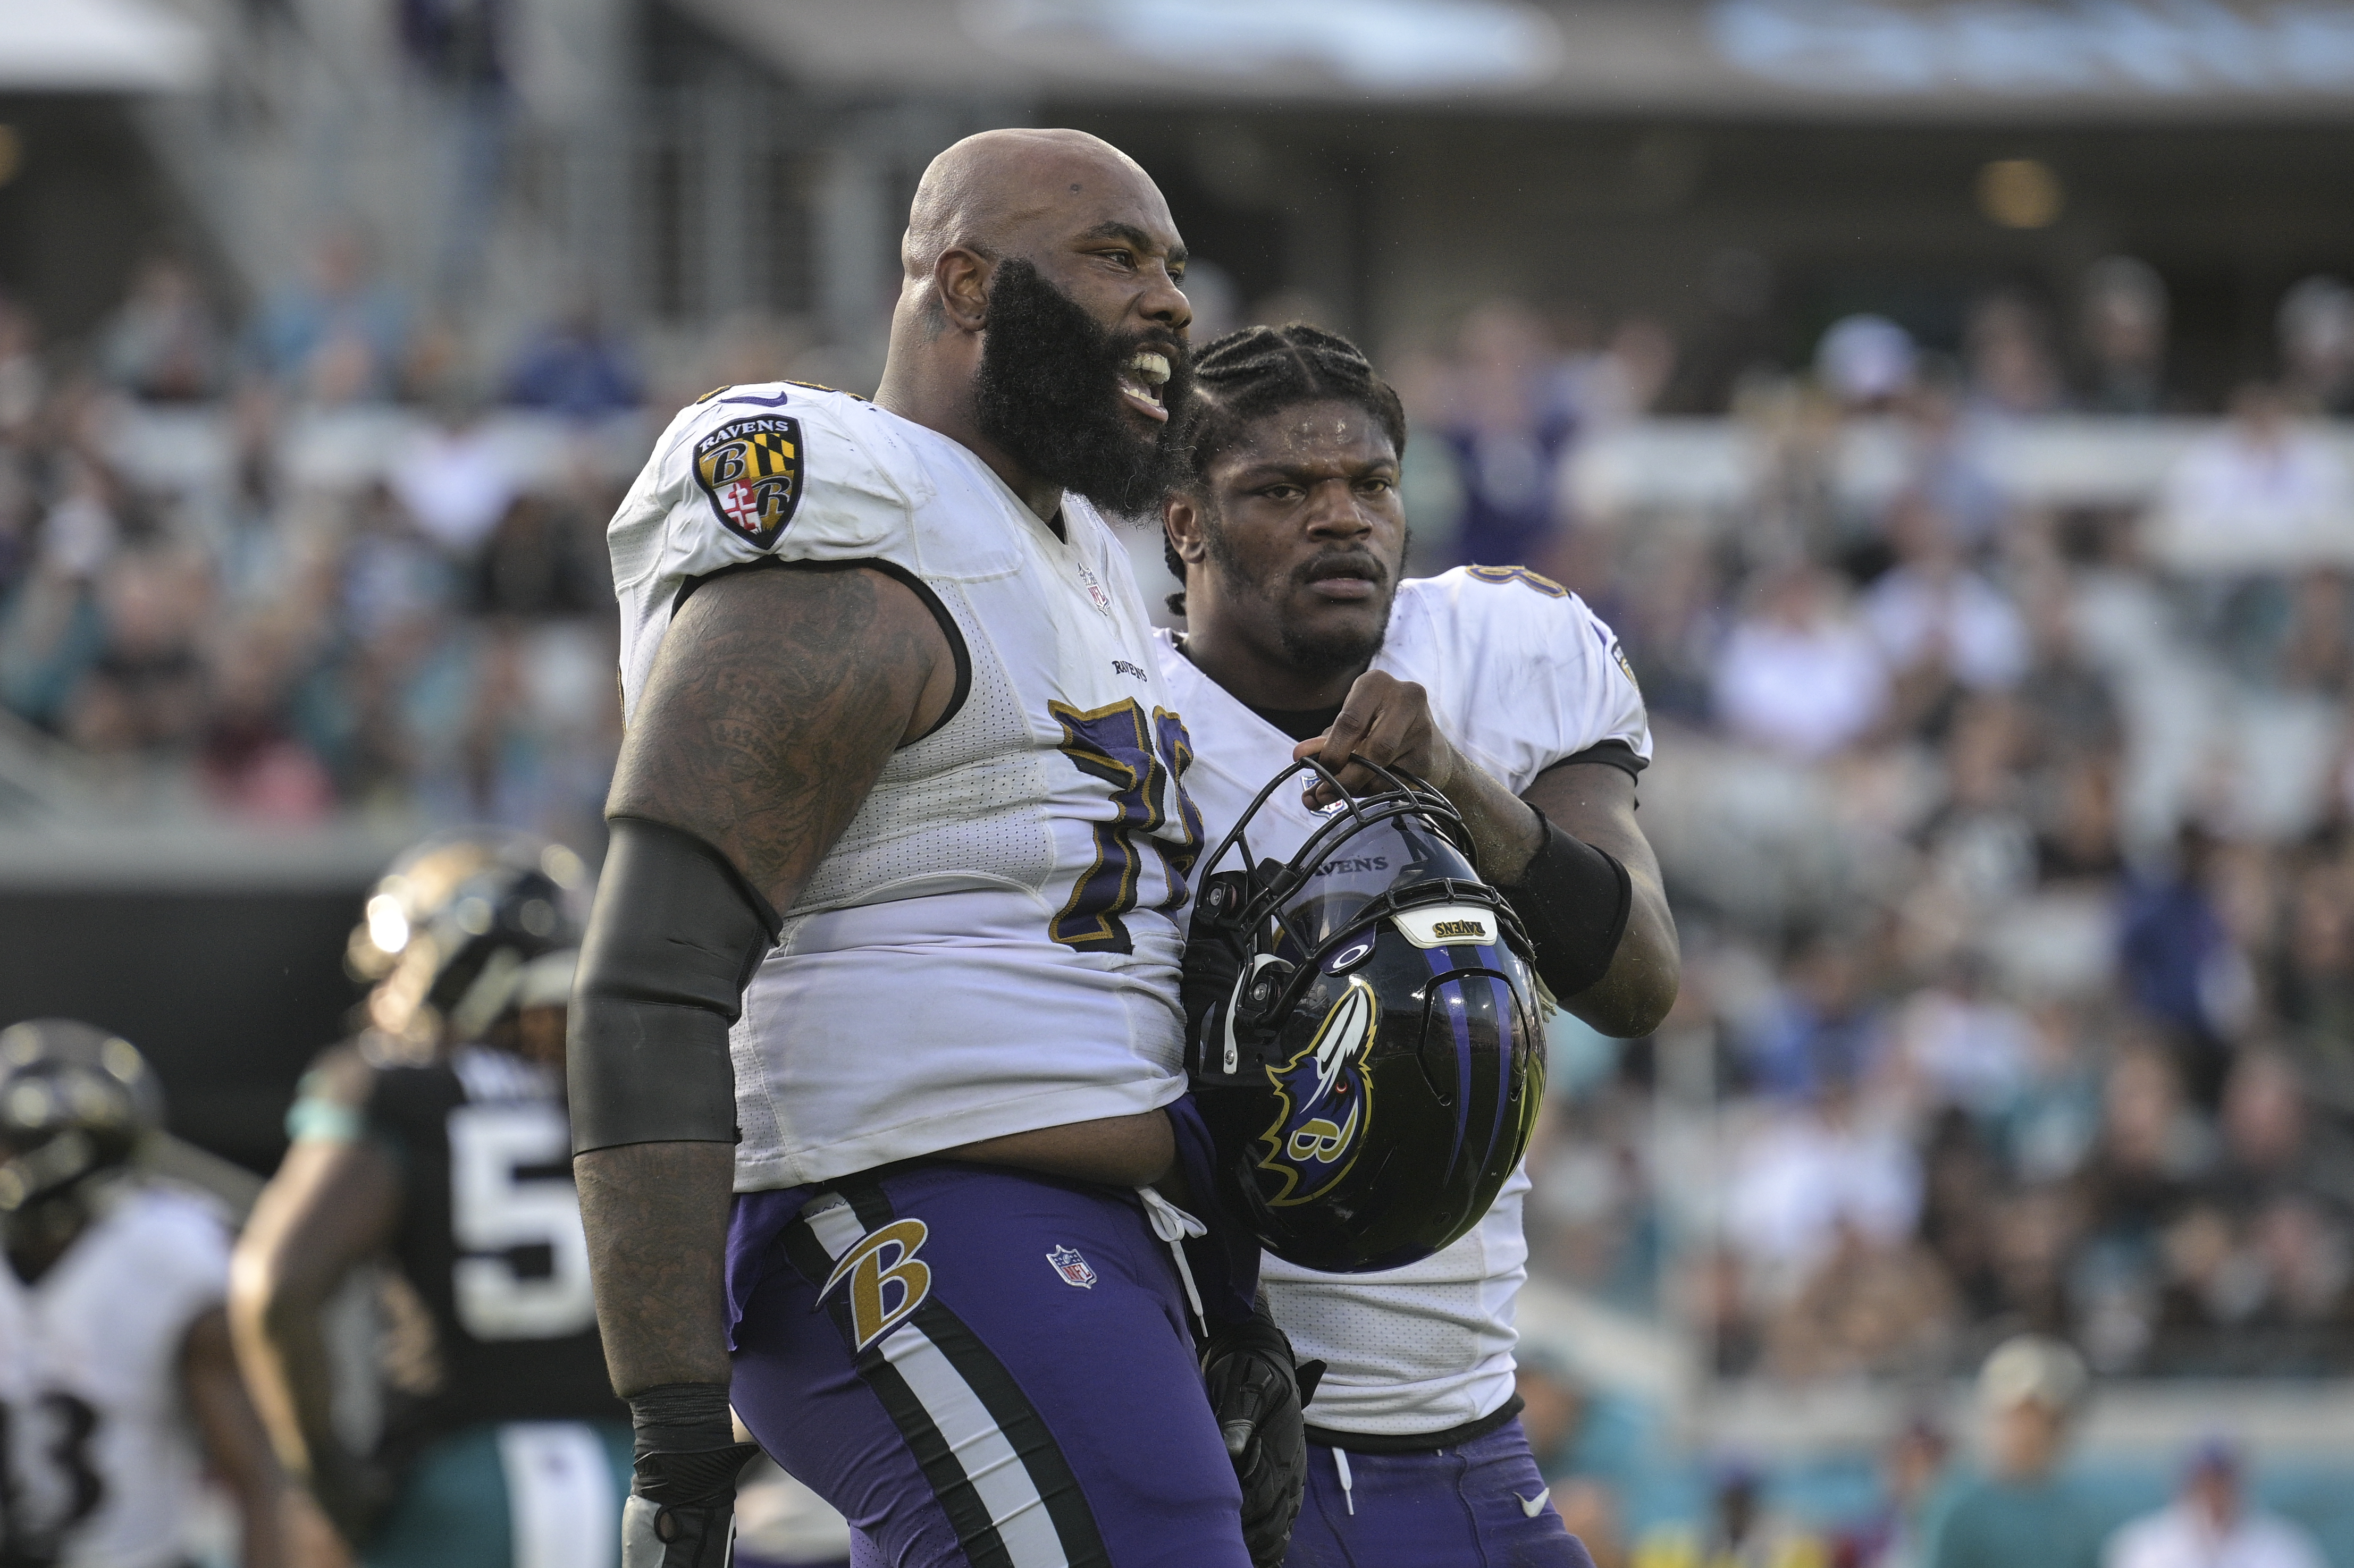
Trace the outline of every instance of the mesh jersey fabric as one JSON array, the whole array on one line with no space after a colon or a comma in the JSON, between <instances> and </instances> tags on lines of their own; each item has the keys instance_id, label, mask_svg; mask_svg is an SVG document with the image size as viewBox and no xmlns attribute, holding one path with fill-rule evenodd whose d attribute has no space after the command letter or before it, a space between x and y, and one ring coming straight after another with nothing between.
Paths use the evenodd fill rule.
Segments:
<instances>
[{"instance_id":1,"label":"mesh jersey fabric","mask_svg":"<svg viewBox=\"0 0 2354 1568\"><path fill-rule=\"evenodd\" d=\"M1157 1108L1183 1093L1176 971L1188 868L1199 847L1198 823L1179 780L1185 730L1155 666L1150 625L1119 541L1085 502L1066 498L1058 537L966 447L846 394L774 384L726 389L673 420L610 528L622 619L624 705L631 714L683 593L709 573L761 562L876 566L923 596L962 648L965 697L935 732L902 747L789 911L779 943L754 977L732 1039L738 1094L738 1191L758 1191L828 1179L990 1137ZM790 417L801 487L789 520L750 531L710 493L708 454L730 431Z\"/></svg>"}]
</instances>

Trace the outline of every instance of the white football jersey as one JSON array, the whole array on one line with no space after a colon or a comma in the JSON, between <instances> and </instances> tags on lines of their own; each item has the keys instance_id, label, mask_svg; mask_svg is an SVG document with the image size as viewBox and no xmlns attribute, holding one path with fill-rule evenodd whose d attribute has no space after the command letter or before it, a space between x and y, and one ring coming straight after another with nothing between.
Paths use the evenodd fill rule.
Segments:
<instances>
[{"instance_id":1,"label":"white football jersey","mask_svg":"<svg viewBox=\"0 0 2354 1568\"><path fill-rule=\"evenodd\" d=\"M9 1472L0 1482L0 1535L55 1545L60 1568L159 1568L182 1562L182 1530L197 1510L202 1453L179 1370L184 1342L194 1321L226 1299L230 1241L219 1214L197 1196L163 1186L125 1187L51 1268L29 1287L0 1261L0 1450Z\"/></svg>"},{"instance_id":2,"label":"white football jersey","mask_svg":"<svg viewBox=\"0 0 2354 1568\"><path fill-rule=\"evenodd\" d=\"M1652 747L1642 699L1610 630L1574 594L1522 568L1469 567L1401 583L1377 669L1426 687L1437 726L1461 752L1517 794L1547 768L1604 742L1621 741L1648 761ZM1266 1256L1261 1277L1275 1314L1300 1357L1329 1363L1309 1417L1320 1428L1386 1436L1443 1431L1492 1413L1513 1393L1513 1300L1526 1273L1521 1208L1530 1183L1523 1170L1513 1172L1487 1217L1449 1248L1406 1268L1351 1276L1319 1274ZM1188 716L1197 755L1187 783L1204 820L1205 846L1214 847L1266 783L1289 763L1296 742L1202 674L1163 631L1159 650L1163 673ZM1253 852L1286 859L1327 819L1305 807L1297 788L1273 795L1252 825Z\"/></svg>"},{"instance_id":3,"label":"white football jersey","mask_svg":"<svg viewBox=\"0 0 2354 1568\"><path fill-rule=\"evenodd\" d=\"M917 589L960 653L955 701L937 729L896 752L854 819L785 916L782 939L754 978L733 1037L741 1134L737 1182L745 1191L822 1180L986 1138L1158 1108L1184 1092L1176 973L1188 872L1199 848L1199 821L1178 780L1190 749L1154 658L1151 629L1121 546L1090 506L1066 496L1058 537L967 447L844 393L770 384L724 388L672 422L609 532L621 609L624 713L632 711L675 608L696 578L761 561L872 564Z\"/></svg>"}]
</instances>

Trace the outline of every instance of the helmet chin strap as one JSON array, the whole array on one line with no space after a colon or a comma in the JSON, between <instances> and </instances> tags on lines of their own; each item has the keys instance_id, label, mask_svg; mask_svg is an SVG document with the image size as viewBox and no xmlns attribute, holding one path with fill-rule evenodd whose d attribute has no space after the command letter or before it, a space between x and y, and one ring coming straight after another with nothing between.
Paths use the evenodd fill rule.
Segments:
<instances>
[{"instance_id":1,"label":"helmet chin strap","mask_svg":"<svg viewBox=\"0 0 2354 1568\"><path fill-rule=\"evenodd\" d=\"M1284 991L1295 967L1272 954L1255 954L1248 968L1239 976L1224 1022L1222 1069L1228 1077L1240 1072L1240 1047L1236 1028L1256 1039L1265 1032L1267 1019L1275 1012L1278 994ZM1276 974L1263 974L1272 969Z\"/></svg>"}]
</instances>

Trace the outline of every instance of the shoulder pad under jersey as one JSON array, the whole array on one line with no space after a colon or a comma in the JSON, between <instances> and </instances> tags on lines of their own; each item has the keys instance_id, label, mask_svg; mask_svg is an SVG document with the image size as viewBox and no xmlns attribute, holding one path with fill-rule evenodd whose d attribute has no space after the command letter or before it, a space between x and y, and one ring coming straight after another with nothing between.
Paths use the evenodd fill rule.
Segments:
<instances>
[{"instance_id":1,"label":"shoulder pad under jersey","mask_svg":"<svg viewBox=\"0 0 2354 1568\"><path fill-rule=\"evenodd\" d=\"M787 560L889 559L904 555L912 502L926 488L912 454L889 429L894 418L851 394L781 382L723 387L674 417L613 519L609 532L617 587L625 589L650 577L683 581L766 556Z\"/></svg>"},{"instance_id":2,"label":"shoulder pad under jersey","mask_svg":"<svg viewBox=\"0 0 2354 1568\"><path fill-rule=\"evenodd\" d=\"M1428 664L1429 669L1402 668L1398 673L1429 685L1450 734L1527 778L1606 741L1622 742L1648 760L1652 748L1646 708L1629 662L1614 632L1575 592L1527 567L1471 566L1402 584L1394 645L1401 663Z\"/></svg>"}]
</instances>

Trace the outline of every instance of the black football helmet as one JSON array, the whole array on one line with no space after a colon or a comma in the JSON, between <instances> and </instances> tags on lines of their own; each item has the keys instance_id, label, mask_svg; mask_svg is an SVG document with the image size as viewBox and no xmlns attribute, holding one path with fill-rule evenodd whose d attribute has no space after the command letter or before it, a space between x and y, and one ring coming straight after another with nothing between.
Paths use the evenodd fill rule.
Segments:
<instances>
[{"instance_id":1,"label":"black football helmet","mask_svg":"<svg viewBox=\"0 0 2354 1568\"><path fill-rule=\"evenodd\" d=\"M80 1021L48 1018L20 1022L0 1031L0 1215L11 1215L71 1191L85 1180L128 1164L144 1139L162 1127L164 1107L160 1084L140 1053L128 1041Z\"/></svg>"},{"instance_id":2,"label":"black football helmet","mask_svg":"<svg viewBox=\"0 0 2354 1568\"><path fill-rule=\"evenodd\" d=\"M529 966L545 956L578 947L592 883L585 862L567 847L515 831L473 828L432 835L401 855L375 885L346 946L346 965L355 978L376 982L368 1008L372 1023L391 1034L424 1041L447 1028L453 1040L472 1040L521 1002Z\"/></svg>"},{"instance_id":3,"label":"black football helmet","mask_svg":"<svg viewBox=\"0 0 2354 1568\"><path fill-rule=\"evenodd\" d=\"M1341 800L1288 861L1256 860L1247 837L1252 820L1277 789L1334 776L1312 758L1288 768L1265 787L1207 861L1186 955L1189 1075L1214 1145L1219 1196L1278 1258L1323 1272L1361 1272L1402 1267L1451 1245L1485 1213L1525 1150L1542 1096L1545 1061L1531 946L1510 906L1476 871L1468 831L1445 798L1401 773L1375 767L1379 788ZM1246 869L1216 869L1235 851Z\"/></svg>"}]
</instances>

